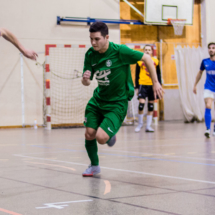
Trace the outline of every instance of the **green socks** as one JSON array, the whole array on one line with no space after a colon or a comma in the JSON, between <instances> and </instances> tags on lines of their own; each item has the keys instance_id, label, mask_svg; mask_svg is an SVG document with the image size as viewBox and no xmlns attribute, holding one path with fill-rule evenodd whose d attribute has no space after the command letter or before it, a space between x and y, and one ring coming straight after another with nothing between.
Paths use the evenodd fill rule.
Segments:
<instances>
[{"instance_id":1,"label":"green socks","mask_svg":"<svg viewBox=\"0 0 215 215\"><path fill-rule=\"evenodd\" d=\"M91 162L91 165L96 166L100 165L99 164L99 162L98 153L97 155L98 149L96 139L92 140L85 140L85 147L86 149Z\"/></svg>"}]
</instances>

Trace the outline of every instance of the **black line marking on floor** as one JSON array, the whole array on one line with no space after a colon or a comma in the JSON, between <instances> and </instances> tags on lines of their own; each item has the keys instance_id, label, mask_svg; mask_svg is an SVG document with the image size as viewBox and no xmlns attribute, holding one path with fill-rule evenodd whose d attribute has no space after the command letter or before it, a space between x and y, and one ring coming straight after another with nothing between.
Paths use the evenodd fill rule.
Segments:
<instances>
[{"instance_id":1,"label":"black line marking on floor","mask_svg":"<svg viewBox=\"0 0 215 215\"><path fill-rule=\"evenodd\" d=\"M154 211L160 212L173 215L181 215L183 214L178 214L166 211L156 209L142 206L133 204L125 203L118 201L114 200L104 199L99 197L88 195L83 194L75 192L63 190L55 188L42 185L31 183L19 180L3 177L1 176L0 178L3 179L7 180L21 183L44 188L61 192L64 192L72 194L86 197L94 199L106 201L122 204L135 207L139 207L140 208L149 210Z\"/></svg>"},{"instance_id":2,"label":"black line marking on floor","mask_svg":"<svg viewBox=\"0 0 215 215\"><path fill-rule=\"evenodd\" d=\"M149 185L140 184L136 183L128 182L112 179L106 178L102 178L99 174L99 176L92 177L92 179L103 180L109 180L111 182L116 182L128 184L132 185L141 186L149 188L154 188L155 190L155 188L163 190L172 191L172 194L177 193L183 193L199 195L204 196L211 197L215 197L215 194L214 196L212 195L197 193L192 192L196 190L187 191L171 189L172 188L166 188L160 187ZM78 176L82 174L70 172L66 172L58 170L51 169L47 168L45 168L34 166L28 165L32 167L37 167L39 169L44 169L46 170L59 172L69 174L76 175ZM115 197L117 198L113 198L115 199L126 198L124 197ZM214 189L215 187L211 188ZM112 199L111 197L110 200ZM208 189L210 189L209 187Z\"/></svg>"},{"instance_id":3,"label":"black line marking on floor","mask_svg":"<svg viewBox=\"0 0 215 215\"><path fill-rule=\"evenodd\" d=\"M141 206L128 203L124 203L114 200L108 200L115 203L119 203L131 206L133 206L141 208L150 210L164 213L174 215L179 215L181 214L169 212L161 210L148 208L148 207Z\"/></svg>"},{"instance_id":4,"label":"black line marking on floor","mask_svg":"<svg viewBox=\"0 0 215 215\"><path fill-rule=\"evenodd\" d=\"M212 188L204 188L198 189L190 190L191 192L196 191L207 190L211 189L215 189L215 187L210 187Z\"/></svg>"},{"instance_id":5,"label":"black line marking on floor","mask_svg":"<svg viewBox=\"0 0 215 215\"><path fill-rule=\"evenodd\" d=\"M121 199L130 198L142 197L153 196L164 195L169 194L173 194L178 193L180 192L168 192L164 193L160 193L148 194L139 195L131 196L119 197L113 198L109 198L109 200Z\"/></svg>"}]
</instances>

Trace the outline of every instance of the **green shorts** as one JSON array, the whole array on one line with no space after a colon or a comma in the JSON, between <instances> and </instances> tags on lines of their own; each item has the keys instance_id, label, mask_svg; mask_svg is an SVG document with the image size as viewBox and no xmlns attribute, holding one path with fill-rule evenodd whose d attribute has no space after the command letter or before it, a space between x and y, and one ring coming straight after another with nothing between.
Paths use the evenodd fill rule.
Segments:
<instances>
[{"instance_id":1,"label":"green shorts","mask_svg":"<svg viewBox=\"0 0 215 215\"><path fill-rule=\"evenodd\" d=\"M84 126L92 128L96 130L100 127L107 133L110 138L114 136L117 133L121 126L127 114L128 102L127 100L124 100L116 102L105 102L97 101L93 96L88 103L86 107L85 114L85 119Z\"/></svg>"}]
</instances>

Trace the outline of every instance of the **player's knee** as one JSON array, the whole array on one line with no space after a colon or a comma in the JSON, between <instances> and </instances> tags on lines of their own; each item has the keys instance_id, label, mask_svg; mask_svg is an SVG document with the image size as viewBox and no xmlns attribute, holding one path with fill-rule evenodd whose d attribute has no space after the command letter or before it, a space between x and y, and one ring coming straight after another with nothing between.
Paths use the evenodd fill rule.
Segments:
<instances>
[{"instance_id":1,"label":"player's knee","mask_svg":"<svg viewBox=\"0 0 215 215\"><path fill-rule=\"evenodd\" d=\"M144 107L145 104L143 103L139 103L139 111L143 111Z\"/></svg>"},{"instance_id":2,"label":"player's knee","mask_svg":"<svg viewBox=\"0 0 215 215\"><path fill-rule=\"evenodd\" d=\"M148 103L148 112L152 112L154 109L154 104L152 103Z\"/></svg>"},{"instance_id":3,"label":"player's knee","mask_svg":"<svg viewBox=\"0 0 215 215\"><path fill-rule=\"evenodd\" d=\"M206 103L206 105L205 105L207 109L211 109L212 108L212 104L210 103Z\"/></svg>"},{"instance_id":4,"label":"player's knee","mask_svg":"<svg viewBox=\"0 0 215 215\"><path fill-rule=\"evenodd\" d=\"M103 145L104 144L108 141L108 138L102 135L98 134L96 134L96 139L98 143Z\"/></svg>"},{"instance_id":5,"label":"player's knee","mask_svg":"<svg viewBox=\"0 0 215 215\"><path fill-rule=\"evenodd\" d=\"M85 139L88 140L92 140L96 138L96 135L93 133L87 132L86 130L85 135Z\"/></svg>"}]
</instances>

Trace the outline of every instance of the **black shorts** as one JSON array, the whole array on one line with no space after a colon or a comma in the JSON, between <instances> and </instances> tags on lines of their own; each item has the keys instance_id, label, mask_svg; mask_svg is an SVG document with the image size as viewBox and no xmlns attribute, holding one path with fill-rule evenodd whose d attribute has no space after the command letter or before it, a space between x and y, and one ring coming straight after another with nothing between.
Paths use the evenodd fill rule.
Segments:
<instances>
[{"instance_id":1,"label":"black shorts","mask_svg":"<svg viewBox=\"0 0 215 215\"><path fill-rule=\"evenodd\" d=\"M146 99L148 96L148 101L153 101L155 100L154 95L154 93L152 85L141 85L139 86L138 99Z\"/></svg>"}]
</instances>

